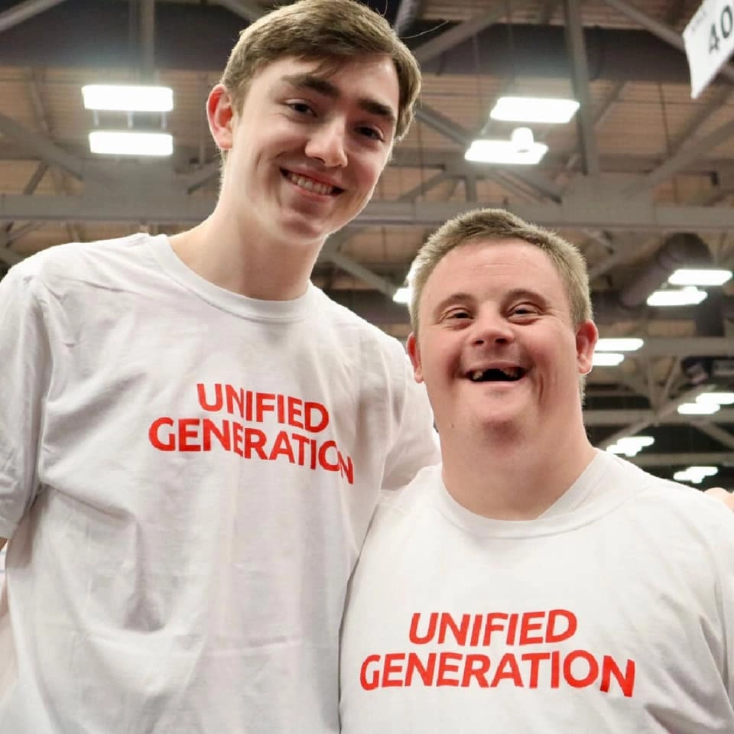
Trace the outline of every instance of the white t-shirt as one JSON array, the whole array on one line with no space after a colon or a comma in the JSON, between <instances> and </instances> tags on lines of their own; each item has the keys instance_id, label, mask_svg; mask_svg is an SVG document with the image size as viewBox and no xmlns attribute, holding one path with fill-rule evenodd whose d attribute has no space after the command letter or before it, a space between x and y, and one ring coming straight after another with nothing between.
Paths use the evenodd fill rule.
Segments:
<instances>
[{"instance_id":1,"label":"white t-shirt","mask_svg":"<svg viewBox=\"0 0 734 734\"><path fill-rule=\"evenodd\" d=\"M341 708L343 734L405 733L446 734L569 732L623 734L731 734L734 730L734 518L725 506L692 489L656 478L618 458L600 451L578 480L539 520L525 522L496 521L474 515L453 500L442 483L440 466L426 469L404 490L382 499L351 582L342 635Z\"/></svg>"},{"instance_id":2,"label":"white t-shirt","mask_svg":"<svg viewBox=\"0 0 734 734\"><path fill-rule=\"evenodd\" d=\"M193 733L321 734L338 728L338 634L346 586L382 486L395 488L409 481L419 468L438 459L425 392L414 383L402 346L311 286L303 297L291 302L257 302L218 288L192 273L175 256L166 237L141 234L118 240L53 248L15 266L0 285L0 537L9 537L5 595L0 604L0 731L14 734Z\"/></svg>"}]
</instances>

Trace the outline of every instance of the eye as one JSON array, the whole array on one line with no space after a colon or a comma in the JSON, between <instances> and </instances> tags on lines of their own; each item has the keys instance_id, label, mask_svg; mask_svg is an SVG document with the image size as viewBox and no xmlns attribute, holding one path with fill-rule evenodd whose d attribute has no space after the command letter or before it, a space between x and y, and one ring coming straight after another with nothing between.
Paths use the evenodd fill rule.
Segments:
<instances>
[{"instance_id":1,"label":"eye","mask_svg":"<svg viewBox=\"0 0 734 734\"><path fill-rule=\"evenodd\" d=\"M292 101L285 104L295 112L305 115L315 116L316 114L312 107L307 103L303 101Z\"/></svg>"},{"instance_id":2,"label":"eye","mask_svg":"<svg viewBox=\"0 0 734 734\"><path fill-rule=\"evenodd\" d=\"M524 318L537 316L539 313L539 309L535 305L528 303L523 303L512 307L510 311L511 315L515 317Z\"/></svg>"},{"instance_id":3,"label":"eye","mask_svg":"<svg viewBox=\"0 0 734 734\"><path fill-rule=\"evenodd\" d=\"M444 320L453 321L457 321L469 319L471 318L471 314L465 309L457 309L459 308L448 311L444 316Z\"/></svg>"},{"instance_id":4,"label":"eye","mask_svg":"<svg viewBox=\"0 0 734 734\"><path fill-rule=\"evenodd\" d=\"M376 128L368 126L359 126L357 129L358 134L373 140L380 141L384 141L384 136L382 133L382 131Z\"/></svg>"}]
</instances>

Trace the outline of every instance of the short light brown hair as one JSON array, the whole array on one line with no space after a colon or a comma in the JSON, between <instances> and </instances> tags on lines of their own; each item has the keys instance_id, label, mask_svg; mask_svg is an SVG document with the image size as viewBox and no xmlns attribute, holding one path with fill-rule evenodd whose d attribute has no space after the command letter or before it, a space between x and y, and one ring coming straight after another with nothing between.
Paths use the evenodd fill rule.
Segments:
<instances>
[{"instance_id":1,"label":"short light brown hair","mask_svg":"<svg viewBox=\"0 0 734 734\"><path fill-rule=\"evenodd\" d=\"M385 19L366 6L354 0L300 0L292 4L282 7L260 18L241 33L239 40L232 50L221 81L232 97L236 112L241 111L249 83L256 73L270 63L287 57L324 62L325 66L347 59L365 56L387 56L391 58L396 70L400 91L395 139L400 140L407 132L413 119L415 104L421 88L421 74L416 60Z\"/></svg>"},{"instance_id":2,"label":"short light brown hair","mask_svg":"<svg viewBox=\"0 0 734 734\"><path fill-rule=\"evenodd\" d=\"M412 328L417 337L419 326L419 308L422 294L427 281L438 264L451 250L470 243L515 240L520 240L536 246L547 253L563 281L575 327L592 318L592 309L586 263L576 246L551 231L528 223L507 211L499 209L476 209L462 214L450 220L433 233L419 251L412 265L409 277L411 289L411 298L409 306Z\"/></svg>"}]
</instances>

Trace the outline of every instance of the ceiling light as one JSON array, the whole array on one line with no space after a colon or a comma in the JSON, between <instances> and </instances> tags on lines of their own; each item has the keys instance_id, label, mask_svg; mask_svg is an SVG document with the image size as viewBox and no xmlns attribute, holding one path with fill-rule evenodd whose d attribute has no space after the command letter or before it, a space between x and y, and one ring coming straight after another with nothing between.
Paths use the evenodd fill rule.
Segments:
<instances>
[{"instance_id":1,"label":"ceiling light","mask_svg":"<svg viewBox=\"0 0 734 734\"><path fill-rule=\"evenodd\" d=\"M94 131L89 133L90 151L97 154L146 156L170 156L173 151L173 137L167 133L138 132L122 131Z\"/></svg>"},{"instance_id":2,"label":"ceiling light","mask_svg":"<svg viewBox=\"0 0 734 734\"><path fill-rule=\"evenodd\" d=\"M728 392L708 392L706 393L702 393L696 397L696 402L702 404L727 405L734 404L734 393Z\"/></svg>"},{"instance_id":3,"label":"ceiling light","mask_svg":"<svg viewBox=\"0 0 734 734\"><path fill-rule=\"evenodd\" d=\"M691 466L684 470L676 472L673 477L675 481L683 481L696 484L701 483L704 478L708 476L715 476L718 472L718 468L713 466Z\"/></svg>"},{"instance_id":4,"label":"ceiling light","mask_svg":"<svg viewBox=\"0 0 734 734\"><path fill-rule=\"evenodd\" d=\"M674 285L685 286L720 286L729 281L732 277L732 270L712 269L678 269L670 275L668 282Z\"/></svg>"},{"instance_id":5,"label":"ceiling light","mask_svg":"<svg viewBox=\"0 0 734 734\"><path fill-rule=\"evenodd\" d=\"M527 127L517 127L511 134L511 141L517 152L522 153L526 152L532 149L534 142L534 136L531 128Z\"/></svg>"},{"instance_id":6,"label":"ceiling light","mask_svg":"<svg viewBox=\"0 0 734 734\"><path fill-rule=\"evenodd\" d=\"M606 450L611 453L633 457L644 448L650 446L654 443L654 438L650 436L646 436L640 435L620 438L616 443L609 446Z\"/></svg>"},{"instance_id":7,"label":"ceiling light","mask_svg":"<svg viewBox=\"0 0 734 734\"><path fill-rule=\"evenodd\" d=\"M720 409L720 405L713 403L707 403L696 402L692 403L684 403L677 407L677 411L679 414L686 415L709 415L715 413Z\"/></svg>"},{"instance_id":8,"label":"ceiling light","mask_svg":"<svg viewBox=\"0 0 734 734\"><path fill-rule=\"evenodd\" d=\"M555 98L521 97L500 97L490 113L490 118L496 120L532 123L566 123L570 121L580 106L576 100Z\"/></svg>"},{"instance_id":9,"label":"ceiling light","mask_svg":"<svg viewBox=\"0 0 734 734\"><path fill-rule=\"evenodd\" d=\"M125 85L87 85L81 88L85 109L98 110L143 112L166 112L173 109L173 93L172 88L159 86Z\"/></svg>"},{"instance_id":10,"label":"ceiling light","mask_svg":"<svg viewBox=\"0 0 734 734\"><path fill-rule=\"evenodd\" d=\"M695 305L700 303L707 297L707 293L692 286L688 286L680 289L671 289L655 291L648 297L647 302L648 306L667 307L674 306Z\"/></svg>"},{"instance_id":11,"label":"ceiling light","mask_svg":"<svg viewBox=\"0 0 734 734\"><path fill-rule=\"evenodd\" d=\"M392 297L393 301L400 304L409 304L411 296L411 291L410 287L401 287L396 290Z\"/></svg>"},{"instance_id":12,"label":"ceiling light","mask_svg":"<svg viewBox=\"0 0 734 734\"><path fill-rule=\"evenodd\" d=\"M529 148L519 149L512 140L492 139L478 139L473 141L470 147L465 154L465 160L473 162L502 164L533 165L538 164L548 150L548 145L536 142L532 142Z\"/></svg>"},{"instance_id":13,"label":"ceiling light","mask_svg":"<svg viewBox=\"0 0 734 734\"><path fill-rule=\"evenodd\" d=\"M644 344L643 339L637 338L599 338L595 346L595 350L601 352L618 351L616 352L638 351Z\"/></svg>"},{"instance_id":14,"label":"ceiling light","mask_svg":"<svg viewBox=\"0 0 734 734\"><path fill-rule=\"evenodd\" d=\"M593 354L592 366L617 366L625 359L624 355L620 353L607 352L597 353Z\"/></svg>"}]
</instances>

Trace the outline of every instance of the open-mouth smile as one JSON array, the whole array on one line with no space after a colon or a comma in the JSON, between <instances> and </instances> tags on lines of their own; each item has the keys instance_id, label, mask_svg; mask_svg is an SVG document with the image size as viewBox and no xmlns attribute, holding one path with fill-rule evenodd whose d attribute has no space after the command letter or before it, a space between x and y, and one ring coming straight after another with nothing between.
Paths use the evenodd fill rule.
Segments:
<instances>
[{"instance_id":1,"label":"open-mouth smile","mask_svg":"<svg viewBox=\"0 0 734 734\"><path fill-rule=\"evenodd\" d=\"M341 188L324 183L303 175L291 172L285 169L281 169L282 174L287 180L300 188L310 192L325 196L336 196L344 191Z\"/></svg>"},{"instance_id":2,"label":"open-mouth smile","mask_svg":"<svg viewBox=\"0 0 734 734\"><path fill-rule=\"evenodd\" d=\"M491 368L483 370L479 369L470 371L466 376L473 382L514 382L519 380L528 372L523 368L519 367L505 367L501 368Z\"/></svg>"}]
</instances>

